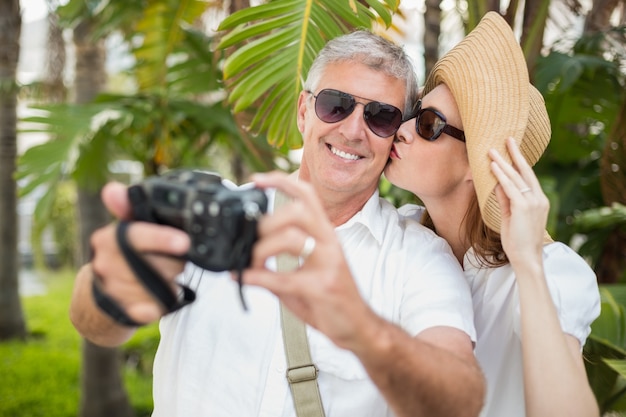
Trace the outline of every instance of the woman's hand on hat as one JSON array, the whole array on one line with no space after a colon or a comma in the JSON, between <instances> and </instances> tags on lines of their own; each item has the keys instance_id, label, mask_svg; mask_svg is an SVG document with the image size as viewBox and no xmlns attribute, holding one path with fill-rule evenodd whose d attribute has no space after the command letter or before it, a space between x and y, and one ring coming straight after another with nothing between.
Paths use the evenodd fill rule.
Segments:
<instances>
[{"instance_id":1,"label":"woman's hand on hat","mask_svg":"<svg viewBox=\"0 0 626 417\"><path fill-rule=\"evenodd\" d=\"M491 169L498 181L495 192L501 211L501 238L504 250L512 264L527 262L534 257L541 260L543 241L549 209L549 201L543 191L535 174L521 153L517 144L513 138L509 138L506 142L508 152L513 163L508 163L496 149L489 150L489 155L492 160Z\"/></svg>"}]
</instances>

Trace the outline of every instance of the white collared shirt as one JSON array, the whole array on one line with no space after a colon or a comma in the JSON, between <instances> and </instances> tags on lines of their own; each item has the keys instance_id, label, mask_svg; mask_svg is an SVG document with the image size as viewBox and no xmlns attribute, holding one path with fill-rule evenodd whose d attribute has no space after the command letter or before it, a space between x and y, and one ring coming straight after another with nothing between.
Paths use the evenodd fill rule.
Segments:
<instances>
[{"instance_id":1,"label":"white collared shirt","mask_svg":"<svg viewBox=\"0 0 626 417\"><path fill-rule=\"evenodd\" d=\"M525 411L521 330L521 316L518 287L512 267L508 264L497 268L476 268L475 255L469 250L464 259L465 273L472 289L476 327L478 339L475 349L475 354L487 381L487 396L481 417L525 417ZM595 274L583 259L569 247L560 242L555 242L545 246L543 250L544 270L549 290L556 309L563 332L578 338L582 349L591 330L591 324L600 314L600 297Z\"/></svg>"},{"instance_id":2,"label":"white collared shirt","mask_svg":"<svg viewBox=\"0 0 626 417\"><path fill-rule=\"evenodd\" d=\"M525 417L525 412L521 334L521 316L518 288L514 273L510 264L496 268L480 267L473 250L469 249L464 258L464 270L472 292L477 340L475 354L487 380L487 392L485 405L480 417ZM591 323L600 315L600 297L595 274L584 260L568 246L558 241L543 247L543 265L548 287L559 318L562 331L579 339L581 350L591 330ZM400 207L399 211L402 215L415 219L420 219L424 207L412 205Z\"/></svg>"},{"instance_id":3,"label":"white collared shirt","mask_svg":"<svg viewBox=\"0 0 626 417\"><path fill-rule=\"evenodd\" d=\"M197 291L197 299L193 304L163 318L160 325L162 336L154 363L154 417L246 416L277 417L294 417L295 412L288 383L285 377L285 359L277 298L266 290L248 286L244 290L249 312L242 311L236 285L226 273L210 273L189 264L184 280ZM359 213L336 230L361 294L379 315L399 325L412 335L433 326L449 326L463 330L475 341L470 291L461 269L446 242L416 222L399 217L395 208L375 193ZM312 358L320 371L318 381L326 417L349 416L393 416L392 412L358 360L351 352L338 348L322 334L307 326Z\"/></svg>"}]
</instances>

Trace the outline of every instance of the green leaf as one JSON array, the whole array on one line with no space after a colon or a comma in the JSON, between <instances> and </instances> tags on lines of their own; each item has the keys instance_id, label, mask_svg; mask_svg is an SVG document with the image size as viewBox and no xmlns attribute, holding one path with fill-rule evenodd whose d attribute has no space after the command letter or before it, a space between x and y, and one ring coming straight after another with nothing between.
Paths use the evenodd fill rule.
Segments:
<instances>
[{"instance_id":1,"label":"green leaf","mask_svg":"<svg viewBox=\"0 0 626 417\"><path fill-rule=\"evenodd\" d=\"M16 175L21 185L20 194L25 195L41 185L52 186L73 170L75 161L79 152L78 147L85 136L91 134L94 117L103 111L103 107L99 105L85 105L79 106L63 105L33 106L34 111L38 111L42 114L21 119L24 127L21 131L45 133L51 138L47 142L30 148L19 158Z\"/></svg>"},{"instance_id":2,"label":"green leaf","mask_svg":"<svg viewBox=\"0 0 626 417\"><path fill-rule=\"evenodd\" d=\"M266 133L269 142L277 145L286 143L297 148L302 144L295 120L285 120L286 116L295 115L296 100L301 85L316 55L328 40L356 28L371 28L376 16L374 11L386 22L390 22L390 16L397 8L397 0L368 0L371 9L356 1L316 0L276 0L262 5L241 10L224 19L218 29L226 32L217 47L232 55L227 58L224 68L224 79L229 81L229 101L234 104L235 112L242 112L257 107L262 109L251 126L252 131ZM295 86L295 92L289 87L284 95L270 94L280 86Z\"/></svg>"},{"instance_id":3,"label":"green leaf","mask_svg":"<svg viewBox=\"0 0 626 417\"><path fill-rule=\"evenodd\" d=\"M391 5L387 3L376 0L367 0L368 5L374 9L376 13L380 16L384 23L387 29L391 26L393 13L397 11L398 4ZM394 6L391 8L390 10L390 6Z\"/></svg>"},{"instance_id":4,"label":"green leaf","mask_svg":"<svg viewBox=\"0 0 626 417\"><path fill-rule=\"evenodd\" d=\"M623 377L626 378L626 360L616 360L604 359L604 361L608 366L614 370Z\"/></svg>"},{"instance_id":5,"label":"green leaf","mask_svg":"<svg viewBox=\"0 0 626 417\"><path fill-rule=\"evenodd\" d=\"M621 224L626 224L626 206L618 203L614 203L609 207L604 207L586 210L574 216L574 223L578 230L585 232L588 232L592 230L604 228L612 228Z\"/></svg>"},{"instance_id":6,"label":"green leaf","mask_svg":"<svg viewBox=\"0 0 626 417\"><path fill-rule=\"evenodd\" d=\"M292 11L301 9L303 5L303 1L299 0L284 0L280 1L275 1L252 7L242 9L230 15L223 19L218 27L218 31L222 31L232 29L237 26L250 23L252 21L257 20L272 19L283 14L290 14ZM221 49L228 47L220 43L217 47Z\"/></svg>"},{"instance_id":7,"label":"green leaf","mask_svg":"<svg viewBox=\"0 0 626 417\"><path fill-rule=\"evenodd\" d=\"M268 33L276 29L290 25L297 24L298 20L298 14L292 13L281 16L245 26L241 26L233 30L222 38L218 46L220 48L226 48L262 34ZM240 50L234 53L237 54Z\"/></svg>"},{"instance_id":8,"label":"green leaf","mask_svg":"<svg viewBox=\"0 0 626 417\"><path fill-rule=\"evenodd\" d=\"M353 2L356 7L356 12L351 6L349 2L335 2L324 5L320 4L323 8L325 12L332 14L338 17L338 22L345 21L348 25L345 31L349 31L349 28L371 28L376 16L368 9L359 2Z\"/></svg>"},{"instance_id":9,"label":"green leaf","mask_svg":"<svg viewBox=\"0 0 626 417\"><path fill-rule=\"evenodd\" d=\"M232 93L231 99L235 99L234 108L236 112L241 111L248 108L260 97L278 83L288 78L284 76L293 73L292 68L285 65L278 67L271 67L267 66L259 67L256 72L257 76L253 78L248 78L238 83Z\"/></svg>"},{"instance_id":10,"label":"green leaf","mask_svg":"<svg viewBox=\"0 0 626 417\"><path fill-rule=\"evenodd\" d=\"M590 338L618 352L623 355L626 355L626 315L623 304L619 303L615 298L613 294L615 289L601 285L600 292L602 299L600 316L592 323L592 330ZM621 291L625 291L622 287Z\"/></svg>"},{"instance_id":11,"label":"green leaf","mask_svg":"<svg viewBox=\"0 0 626 417\"><path fill-rule=\"evenodd\" d=\"M223 75L226 81L234 75L239 74L244 70L248 70L252 66L262 63L270 56L276 61L297 57L297 50L291 45L293 37L300 29L292 26L276 32L270 36L258 40L250 43L240 49L227 58L224 64ZM261 79L263 75L255 74L249 77L253 79ZM281 67L287 67L283 64L290 61L283 61ZM237 100L239 97L231 97L231 100ZM276 65L266 65L273 69Z\"/></svg>"},{"instance_id":12,"label":"green leaf","mask_svg":"<svg viewBox=\"0 0 626 417\"><path fill-rule=\"evenodd\" d=\"M137 23L136 29L142 36L135 36L143 41L132 50L136 60L136 65L135 69L140 91L159 91L166 88L168 65L170 59L186 35L185 25L189 25L202 14L208 5L206 2L197 0L182 0L178 2L155 1L150 3Z\"/></svg>"},{"instance_id":13,"label":"green leaf","mask_svg":"<svg viewBox=\"0 0 626 417\"><path fill-rule=\"evenodd\" d=\"M45 183L48 185L45 189L45 191L37 203L33 215L34 215L35 223L41 225L46 223L51 217L52 209L56 194L57 189L56 185L61 182L57 180L52 180Z\"/></svg>"}]
</instances>

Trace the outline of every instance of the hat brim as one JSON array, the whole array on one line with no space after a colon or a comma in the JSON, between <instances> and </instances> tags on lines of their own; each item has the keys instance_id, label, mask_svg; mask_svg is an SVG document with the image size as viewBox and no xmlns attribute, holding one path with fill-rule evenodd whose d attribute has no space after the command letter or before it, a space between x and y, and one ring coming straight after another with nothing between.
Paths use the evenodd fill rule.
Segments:
<instances>
[{"instance_id":1,"label":"hat brim","mask_svg":"<svg viewBox=\"0 0 626 417\"><path fill-rule=\"evenodd\" d=\"M424 95L440 84L446 84L456 101L465 134L469 162L483 220L488 227L498 232L500 228L500 209L494 192L497 181L490 168L491 159L488 155L489 149L494 148L510 162L505 143L508 137L513 137L522 148L522 141L526 133L530 110L530 95L536 102L537 98L531 90L526 62L520 46L507 22L497 12L489 12L483 17L478 25L458 44L436 63L425 84ZM550 131L548 122L548 141ZM544 146L539 153L543 152Z\"/></svg>"}]
</instances>

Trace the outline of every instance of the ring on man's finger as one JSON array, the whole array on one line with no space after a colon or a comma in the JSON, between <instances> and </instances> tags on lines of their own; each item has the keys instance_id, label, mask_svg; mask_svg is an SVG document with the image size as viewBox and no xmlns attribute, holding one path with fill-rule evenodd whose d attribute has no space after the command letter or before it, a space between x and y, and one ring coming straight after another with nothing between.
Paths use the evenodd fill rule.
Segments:
<instances>
[{"instance_id":1,"label":"ring on man's finger","mask_svg":"<svg viewBox=\"0 0 626 417\"><path fill-rule=\"evenodd\" d=\"M531 191L531 188L530 187L526 187L524 188L519 190L519 192L523 194L524 193Z\"/></svg>"},{"instance_id":2,"label":"ring on man's finger","mask_svg":"<svg viewBox=\"0 0 626 417\"><path fill-rule=\"evenodd\" d=\"M311 254L315 248L316 244L316 240L311 236L307 236L304 242L304 244L300 253L298 257L302 258L304 262Z\"/></svg>"}]
</instances>

